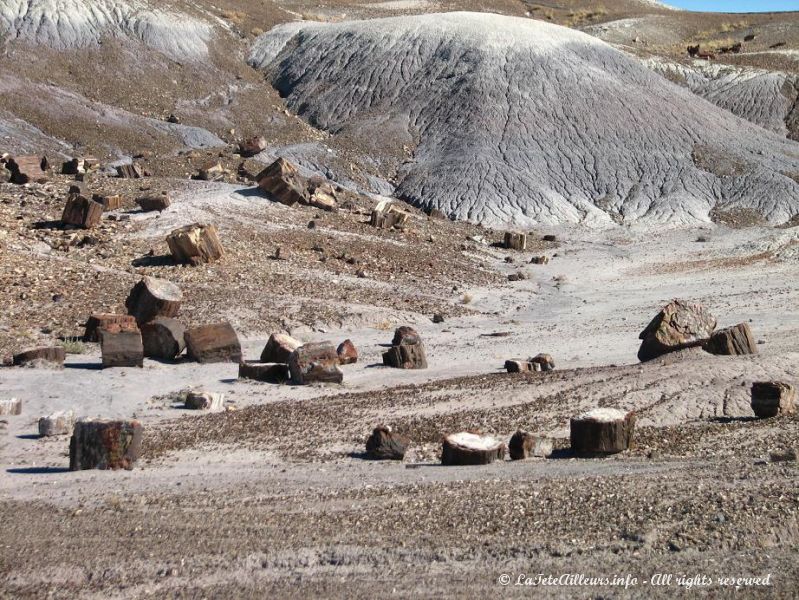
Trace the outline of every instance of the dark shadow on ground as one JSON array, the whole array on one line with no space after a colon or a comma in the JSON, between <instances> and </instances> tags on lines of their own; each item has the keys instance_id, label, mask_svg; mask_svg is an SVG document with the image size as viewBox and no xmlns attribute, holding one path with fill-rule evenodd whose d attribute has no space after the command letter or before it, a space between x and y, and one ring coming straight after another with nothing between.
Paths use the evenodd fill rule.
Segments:
<instances>
[{"instance_id":1,"label":"dark shadow on ground","mask_svg":"<svg viewBox=\"0 0 799 600\"><path fill-rule=\"evenodd\" d=\"M171 255L160 255L158 256L146 256L134 259L130 262L133 267L149 267L172 266L176 266L176 263Z\"/></svg>"},{"instance_id":2,"label":"dark shadow on ground","mask_svg":"<svg viewBox=\"0 0 799 600\"><path fill-rule=\"evenodd\" d=\"M14 474L29 475L44 474L63 473L71 471L66 467L27 467L25 468L14 468L6 469L7 473Z\"/></svg>"}]
</instances>

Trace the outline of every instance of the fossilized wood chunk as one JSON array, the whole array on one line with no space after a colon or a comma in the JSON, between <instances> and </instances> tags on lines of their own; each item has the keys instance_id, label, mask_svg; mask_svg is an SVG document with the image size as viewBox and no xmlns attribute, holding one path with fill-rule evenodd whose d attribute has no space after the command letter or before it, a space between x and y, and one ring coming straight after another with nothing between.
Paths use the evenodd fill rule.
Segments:
<instances>
[{"instance_id":1,"label":"fossilized wood chunk","mask_svg":"<svg viewBox=\"0 0 799 600\"><path fill-rule=\"evenodd\" d=\"M341 383L343 379L343 374L338 366L339 362L335 347L329 341L305 344L294 351L289 358L289 366L292 380L295 384L324 383Z\"/></svg>"},{"instance_id":2,"label":"fossilized wood chunk","mask_svg":"<svg viewBox=\"0 0 799 600\"><path fill-rule=\"evenodd\" d=\"M103 210L107 212L117 210L122 207L123 196L117 195L93 194L92 199L103 206Z\"/></svg>"},{"instance_id":3,"label":"fossilized wood chunk","mask_svg":"<svg viewBox=\"0 0 799 600\"><path fill-rule=\"evenodd\" d=\"M424 345L420 343L415 345L406 345L394 346L386 351L382 356L384 365L395 368L406 369L425 369L428 367Z\"/></svg>"},{"instance_id":4,"label":"fossilized wood chunk","mask_svg":"<svg viewBox=\"0 0 799 600\"><path fill-rule=\"evenodd\" d=\"M223 409L224 405L224 394L220 393L213 393L201 391L192 391L187 394L185 402L185 408L195 410L201 410L218 411Z\"/></svg>"},{"instance_id":5,"label":"fossilized wood chunk","mask_svg":"<svg viewBox=\"0 0 799 600\"><path fill-rule=\"evenodd\" d=\"M402 460L406 452L410 442L407 437L401 435L395 432L388 426L380 425L374 429L371 435L366 442L366 454L368 458L375 460Z\"/></svg>"},{"instance_id":6,"label":"fossilized wood chunk","mask_svg":"<svg viewBox=\"0 0 799 600\"><path fill-rule=\"evenodd\" d=\"M267 142L265 138L261 136L256 136L243 141L239 145L239 154L244 157L252 157L262 152L267 146Z\"/></svg>"},{"instance_id":7,"label":"fossilized wood chunk","mask_svg":"<svg viewBox=\"0 0 799 600\"><path fill-rule=\"evenodd\" d=\"M421 344L421 337L415 329L409 326L401 326L396 329L391 343L393 346L402 345L412 345Z\"/></svg>"},{"instance_id":8,"label":"fossilized wood chunk","mask_svg":"<svg viewBox=\"0 0 799 600\"><path fill-rule=\"evenodd\" d=\"M526 431L518 430L511 438L508 447L510 458L513 460L521 460L531 457L546 457L552 454L553 448L553 440L546 437L534 435Z\"/></svg>"},{"instance_id":9,"label":"fossilized wood chunk","mask_svg":"<svg viewBox=\"0 0 799 600\"><path fill-rule=\"evenodd\" d=\"M136 198L136 203L138 204L142 211L146 212L163 211L171 205L171 198L167 191L162 193L143 196Z\"/></svg>"},{"instance_id":10,"label":"fossilized wood chunk","mask_svg":"<svg viewBox=\"0 0 799 600\"><path fill-rule=\"evenodd\" d=\"M99 330L104 329L110 331L136 331L138 328L135 318L130 315L108 314L97 313L90 316L87 321L83 339L87 342L99 342Z\"/></svg>"},{"instance_id":11,"label":"fossilized wood chunk","mask_svg":"<svg viewBox=\"0 0 799 600\"><path fill-rule=\"evenodd\" d=\"M531 258L530 263L532 264L536 264L543 265L548 264L550 260L548 256L543 255L541 256L536 256Z\"/></svg>"},{"instance_id":12,"label":"fossilized wood chunk","mask_svg":"<svg viewBox=\"0 0 799 600\"><path fill-rule=\"evenodd\" d=\"M640 334L639 339L643 340L638 353L639 360L644 361L651 360L670 352L693 346L702 345L712 334L716 326L716 319L701 305L680 300L674 300L664 307L646 328Z\"/></svg>"},{"instance_id":13,"label":"fossilized wood chunk","mask_svg":"<svg viewBox=\"0 0 799 600\"><path fill-rule=\"evenodd\" d=\"M523 233L519 233L507 231L504 235L504 248L522 251L526 250L527 244L527 235Z\"/></svg>"},{"instance_id":14,"label":"fossilized wood chunk","mask_svg":"<svg viewBox=\"0 0 799 600\"><path fill-rule=\"evenodd\" d=\"M144 172L140 165L133 163L128 165L121 165L116 167L117 175L120 178L136 179L144 177Z\"/></svg>"},{"instance_id":15,"label":"fossilized wood chunk","mask_svg":"<svg viewBox=\"0 0 799 600\"><path fill-rule=\"evenodd\" d=\"M174 260L179 263L186 263L196 266L200 264L213 262L223 257L224 253L215 225L206 224L191 224L175 230L167 237L167 243Z\"/></svg>"},{"instance_id":16,"label":"fossilized wood chunk","mask_svg":"<svg viewBox=\"0 0 799 600\"><path fill-rule=\"evenodd\" d=\"M176 319L165 317L158 317L140 326L145 357L163 360L173 360L181 354L185 348L185 327Z\"/></svg>"},{"instance_id":17,"label":"fossilized wood chunk","mask_svg":"<svg viewBox=\"0 0 799 600\"><path fill-rule=\"evenodd\" d=\"M234 329L227 321L222 323L207 325L187 330L185 334L185 341L189 357L200 363L227 362L241 362L242 356L240 342Z\"/></svg>"},{"instance_id":18,"label":"fossilized wood chunk","mask_svg":"<svg viewBox=\"0 0 799 600\"><path fill-rule=\"evenodd\" d=\"M220 181L224 179L228 172L218 160L216 161L212 161L205 164L199 169L197 179L205 181Z\"/></svg>"},{"instance_id":19,"label":"fossilized wood chunk","mask_svg":"<svg viewBox=\"0 0 799 600\"><path fill-rule=\"evenodd\" d=\"M88 199L82 195L72 194L67 199L61 219L63 223L87 229L95 228L101 221L104 209L103 205Z\"/></svg>"},{"instance_id":20,"label":"fossilized wood chunk","mask_svg":"<svg viewBox=\"0 0 799 600\"><path fill-rule=\"evenodd\" d=\"M125 303L129 315L133 316L137 323L141 324L152 320L157 317L173 317L178 314L183 297L181 290L178 286L166 280L149 277L145 277L133 286Z\"/></svg>"},{"instance_id":21,"label":"fossilized wood chunk","mask_svg":"<svg viewBox=\"0 0 799 600\"><path fill-rule=\"evenodd\" d=\"M40 436L45 437L69 434L73 429L75 418L73 411L61 411L45 416L40 417L38 421L38 431Z\"/></svg>"},{"instance_id":22,"label":"fossilized wood chunk","mask_svg":"<svg viewBox=\"0 0 799 600\"><path fill-rule=\"evenodd\" d=\"M597 408L572 418L570 422L570 431L571 449L577 456L586 456L610 454L621 452L628 449L633 437L635 422L635 413L609 408Z\"/></svg>"},{"instance_id":23,"label":"fossilized wood chunk","mask_svg":"<svg viewBox=\"0 0 799 600\"><path fill-rule=\"evenodd\" d=\"M443 465L481 465L490 463L504 458L506 448L504 443L489 436L485 436L468 432L461 432L445 436L442 445L441 461Z\"/></svg>"},{"instance_id":24,"label":"fossilized wood chunk","mask_svg":"<svg viewBox=\"0 0 799 600\"><path fill-rule=\"evenodd\" d=\"M751 407L756 416L760 418L768 418L793 414L796 408L797 394L795 386L784 382L769 381L767 382L756 382L752 384L751 393Z\"/></svg>"},{"instance_id":25,"label":"fossilized wood chunk","mask_svg":"<svg viewBox=\"0 0 799 600\"><path fill-rule=\"evenodd\" d=\"M261 362L268 363L283 363L287 364L292 353L303 344L289 335L279 333L272 333L261 354Z\"/></svg>"},{"instance_id":26,"label":"fossilized wood chunk","mask_svg":"<svg viewBox=\"0 0 799 600\"><path fill-rule=\"evenodd\" d=\"M537 371L550 371L555 369L555 364L554 360L550 354L541 353L532 358L528 361L534 365L533 369Z\"/></svg>"},{"instance_id":27,"label":"fossilized wood chunk","mask_svg":"<svg viewBox=\"0 0 799 600\"><path fill-rule=\"evenodd\" d=\"M406 224L410 217L409 213L402 210L389 201L381 201L376 205L372 211L370 219L370 224L374 227L384 229L400 228Z\"/></svg>"},{"instance_id":28,"label":"fossilized wood chunk","mask_svg":"<svg viewBox=\"0 0 799 600\"><path fill-rule=\"evenodd\" d=\"M0 416L9 415L15 416L16 415L20 415L22 411L22 403L20 399L14 398L9 399L0 399Z\"/></svg>"},{"instance_id":29,"label":"fossilized wood chunk","mask_svg":"<svg viewBox=\"0 0 799 600\"><path fill-rule=\"evenodd\" d=\"M707 352L717 355L739 355L756 354L757 350L756 343L748 323L742 323L737 325L714 332L710 338L703 347Z\"/></svg>"},{"instance_id":30,"label":"fossilized wood chunk","mask_svg":"<svg viewBox=\"0 0 799 600\"><path fill-rule=\"evenodd\" d=\"M534 367L532 363L528 361L517 359L513 359L509 360L505 360L504 367L508 373L515 373L530 372L534 370Z\"/></svg>"},{"instance_id":31,"label":"fossilized wood chunk","mask_svg":"<svg viewBox=\"0 0 799 600\"><path fill-rule=\"evenodd\" d=\"M50 347L41 347L25 351L18 353L13 356L13 364L16 366L23 366L32 363L49 363L55 366L63 366L66 355L64 347L60 346L52 346Z\"/></svg>"},{"instance_id":32,"label":"fossilized wood chunk","mask_svg":"<svg viewBox=\"0 0 799 600\"><path fill-rule=\"evenodd\" d=\"M5 165L11 173L11 182L19 185L35 182L41 183L48 180L45 164L46 159L39 156L27 155L10 158Z\"/></svg>"},{"instance_id":33,"label":"fossilized wood chunk","mask_svg":"<svg viewBox=\"0 0 799 600\"><path fill-rule=\"evenodd\" d=\"M263 382L280 384L288 382L290 378L290 373L288 365L284 363L267 363L243 362L239 364L238 379L249 379Z\"/></svg>"},{"instance_id":34,"label":"fossilized wood chunk","mask_svg":"<svg viewBox=\"0 0 799 600\"><path fill-rule=\"evenodd\" d=\"M339 359L339 363L343 365L356 363L358 359L358 351L354 344L350 339L346 339L337 347L337 354Z\"/></svg>"},{"instance_id":35,"label":"fossilized wood chunk","mask_svg":"<svg viewBox=\"0 0 799 600\"><path fill-rule=\"evenodd\" d=\"M70 470L103 469L132 469L142 450L143 427L139 421L133 420L126 421L120 420L113 421L99 420L79 420L75 424L70 442Z\"/></svg>"},{"instance_id":36,"label":"fossilized wood chunk","mask_svg":"<svg viewBox=\"0 0 799 600\"><path fill-rule=\"evenodd\" d=\"M139 330L131 331L126 330L115 332L102 328L99 332L103 368L116 367L142 367L144 354L141 334Z\"/></svg>"},{"instance_id":37,"label":"fossilized wood chunk","mask_svg":"<svg viewBox=\"0 0 799 600\"><path fill-rule=\"evenodd\" d=\"M280 203L291 206L299 202L304 204L306 182L294 165L282 158L279 158L260 173L257 177L258 186Z\"/></svg>"}]
</instances>

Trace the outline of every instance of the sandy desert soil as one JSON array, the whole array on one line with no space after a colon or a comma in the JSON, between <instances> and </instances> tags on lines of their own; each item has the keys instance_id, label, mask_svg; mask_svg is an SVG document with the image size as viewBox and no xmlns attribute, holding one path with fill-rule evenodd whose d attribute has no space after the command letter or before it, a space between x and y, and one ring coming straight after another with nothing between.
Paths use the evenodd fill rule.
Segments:
<instances>
[{"instance_id":1,"label":"sandy desert soil","mask_svg":"<svg viewBox=\"0 0 799 600\"><path fill-rule=\"evenodd\" d=\"M70 356L65 370L7 369L0 371L1 395L22 398L24 414L3 419L0 484L2 590L9 597L303 597L307 595L429 597L530 595L530 587L516 584L520 574L636 577L628 590L591 586L545 588L551 597L674 597L678 575L711 577L714 584L693 589L713 598L733 593L716 578L770 575L769 588L744 587L739 594L792 598L799 578L795 558L798 542L796 462L771 462L769 453L799 446L797 418L754 420L748 404L750 382L767 378L799 382L797 259L797 228L674 230L557 230L558 244L522 254L472 242L461 250L469 225L419 220L414 228L441 227L440 259L450 265L460 260L458 291L472 298L465 306L435 279L403 280L401 290L454 308L443 323L434 324L425 300L401 310L370 294L385 273L377 269L373 279L352 278L351 293L370 317L294 326L302 341L352 338L362 352L359 363L346 367L343 386L284 386L238 381L236 365L146 362L143 369L98 369L99 351ZM229 187L198 184L176 194L174 207L157 219L136 219L117 246L155 244L176 218L214 214L234 250L229 261L180 276L182 286L235 266L238 244L233 225L244 222L267 238L289 227L299 235L308 209L284 209ZM752 357L718 357L695 350L643 365L636 363L637 334L666 300L680 296L704 303L724 325L750 321L761 351ZM130 472L67 472L67 437L40 439L34 435L39 414L69 407L82 416L139 417L146 427L145 458ZM556 438L556 457L467 468L438 466L441 434L474 428L506 439L519 427ZM598 405L634 409L640 417L632 451L609 459L575 459L568 454L568 417ZM201 295L187 313L201 321L216 311L237 324L247 358L257 358L273 322L236 314L252 300L234 285L227 306ZM382 347L399 324L416 325L427 345L430 369L398 372L379 365ZM413 439L403 463L376 463L363 459L363 444L373 426L387 422ZM173 407L181 391L192 386L225 393L235 411L199 416ZM368 234L339 212L334 227L313 231L334 246L356 234L382 244L418 245L412 234ZM550 374L508 375L500 369L505 358L551 352L559 368ZM291 237L295 244L282 273L323 280L333 290L347 277L293 258L310 239ZM136 278L129 272L124 282L97 295L109 302ZM675 575L671 585L653 586L651 578L661 572ZM533 254L552 256L548 265L526 265ZM506 275L520 270L530 275L524 282L505 282ZM306 294L287 285L284 294ZM255 243L250 253L268 252Z\"/></svg>"}]
</instances>

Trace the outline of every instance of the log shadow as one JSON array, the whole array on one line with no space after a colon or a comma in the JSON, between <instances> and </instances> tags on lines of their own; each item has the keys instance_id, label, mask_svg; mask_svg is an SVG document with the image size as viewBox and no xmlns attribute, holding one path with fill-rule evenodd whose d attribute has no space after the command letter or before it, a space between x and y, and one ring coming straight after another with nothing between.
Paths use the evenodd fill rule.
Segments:
<instances>
[{"instance_id":1,"label":"log shadow","mask_svg":"<svg viewBox=\"0 0 799 600\"><path fill-rule=\"evenodd\" d=\"M34 229L64 229L64 224L59 220L49 220L45 221L39 221L34 223L33 226Z\"/></svg>"},{"instance_id":2,"label":"log shadow","mask_svg":"<svg viewBox=\"0 0 799 600\"><path fill-rule=\"evenodd\" d=\"M550 455L546 456L546 459L561 459L582 458L586 458L583 456L579 456L572 451L572 449L567 447L568 448L563 448L555 449ZM606 455L598 455L594 457L588 456L590 458L600 457Z\"/></svg>"},{"instance_id":3,"label":"log shadow","mask_svg":"<svg viewBox=\"0 0 799 600\"><path fill-rule=\"evenodd\" d=\"M710 422L722 424L743 423L755 421L760 420L757 416L743 416L739 417L727 416L720 416L718 417L713 417L709 419Z\"/></svg>"},{"instance_id":4,"label":"log shadow","mask_svg":"<svg viewBox=\"0 0 799 600\"><path fill-rule=\"evenodd\" d=\"M11 474L30 475L44 474L65 473L71 470L67 467L27 467L23 468L11 468L6 470L6 472Z\"/></svg>"},{"instance_id":5,"label":"log shadow","mask_svg":"<svg viewBox=\"0 0 799 600\"><path fill-rule=\"evenodd\" d=\"M131 261L131 265L134 267L150 267L171 266L175 266L176 264L172 255L160 255L158 256L147 256L136 258Z\"/></svg>"},{"instance_id":6,"label":"log shadow","mask_svg":"<svg viewBox=\"0 0 799 600\"><path fill-rule=\"evenodd\" d=\"M368 369L380 367L384 367L387 366L383 363L382 362L378 363L374 363L366 365L365 366L364 368Z\"/></svg>"},{"instance_id":7,"label":"log shadow","mask_svg":"<svg viewBox=\"0 0 799 600\"><path fill-rule=\"evenodd\" d=\"M44 437L39 434L23 434L19 435L16 435L17 439L26 440L36 440L41 439Z\"/></svg>"},{"instance_id":8,"label":"log shadow","mask_svg":"<svg viewBox=\"0 0 799 600\"><path fill-rule=\"evenodd\" d=\"M234 192L235 194L240 195L244 197L259 197L271 200L271 198L268 198L264 192L257 186L241 189Z\"/></svg>"},{"instance_id":9,"label":"log shadow","mask_svg":"<svg viewBox=\"0 0 799 600\"><path fill-rule=\"evenodd\" d=\"M100 362L95 363L83 362L78 363L65 363L63 368L74 369L97 370L102 370L103 366Z\"/></svg>"}]
</instances>

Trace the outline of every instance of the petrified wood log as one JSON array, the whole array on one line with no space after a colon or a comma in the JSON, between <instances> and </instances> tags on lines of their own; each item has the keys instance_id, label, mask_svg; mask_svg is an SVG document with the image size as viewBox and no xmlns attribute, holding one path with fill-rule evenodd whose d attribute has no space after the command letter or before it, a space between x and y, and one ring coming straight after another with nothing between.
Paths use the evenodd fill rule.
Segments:
<instances>
[{"instance_id":1,"label":"petrified wood log","mask_svg":"<svg viewBox=\"0 0 799 600\"><path fill-rule=\"evenodd\" d=\"M531 362L518 359L513 359L509 360L505 360L504 367L508 373L513 373L530 372L534 370L533 364Z\"/></svg>"},{"instance_id":2,"label":"petrified wood log","mask_svg":"<svg viewBox=\"0 0 799 600\"><path fill-rule=\"evenodd\" d=\"M526 250L527 242L527 235L523 233L519 233L507 231L504 235L504 248L522 251Z\"/></svg>"},{"instance_id":3,"label":"petrified wood log","mask_svg":"<svg viewBox=\"0 0 799 600\"><path fill-rule=\"evenodd\" d=\"M167 237L167 243L174 260L179 263L186 263L196 266L200 264L213 262L221 258L224 254L218 235L216 227L212 225L195 223L175 230Z\"/></svg>"},{"instance_id":4,"label":"petrified wood log","mask_svg":"<svg viewBox=\"0 0 799 600\"><path fill-rule=\"evenodd\" d=\"M22 401L16 398L12 398L10 399L0 399L0 416L11 415L20 415L22 411Z\"/></svg>"},{"instance_id":5,"label":"petrified wood log","mask_svg":"<svg viewBox=\"0 0 799 600\"><path fill-rule=\"evenodd\" d=\"M51 347L42 347L24 351L13 355L13 364L16 366L23 366L27 364L42 361L57 366L63 366L66 354L63 346L53 346Z\"/></svg>"},{"instance_id":6,"label":"petrified wood log","mask_svg":"<svg viewBox=\"0 0 799 600\"><path fill-rule=\"evenodd\" d=\"M241 362L242 356L240 343L234 328L227 322L223 322L190 329L185 332L185 341L189 357L200 363L227 362Z\"/></svg>"},{"instance_id":7,"label":"petrified wood log","mask_svg":"<svg viewBox=\"0 0 799 600\"><path fill-rule=\"evenodd\" d=\"M243 362L239 364L238 379L249 379L263 382L279 384L289 381L290 377L290 373L288 365L284 363L267 363Z\"/></svg>"},{"instance_id":8,"label":"petrified wood log","mask_svg":"<svg viewBox=\"0 0 799 600\"><path fill-rule=\"evenodd\" d=\"M633 437L635 422L635 413L609 408L598 408L572 418L570 422L570 431L571 449L576 455L583 456L601 455L617 453L628 449Z\"/></svg>"},{"instance_id":9,"label":"petrified wood log","mask_svg":"<svg viewBox=\"0 0 799 600\"><path fill-rule=\"evenodd\" d=\"M303 344L301 342L286 334L272 333L261 354L261 362L268 363L283 363L287 364L292 353Z\"/></svg>"},{"instance_id":10,"label":"petrified wood log","mask_svg":"<svg viewBox=\"0 0 799 600\"><path fill-rule=\"evenodd\" d=\"M45 437L60 435L67 435L72 431L75 420L74 413L71 411L61 411L45 416L40 417L38 421L38 430L40 436Z\"/></svg>"},{"instance_id":11,"label":"petrified wood log","mask_svg":"<svg viewBox=\"0 0 799 600\"><path fill-rule=\"evenodd\" d=\"M529 358L529 362L539 367L537 369L534 365L533 369L537 371L550 371L555 369L555 365L554 360L549 354L541 353L530 359Z\"/></svg>"},{"instance_id":12,"label":"petrified wood log","mask_svg":"<svg viewBox=\"0 0 799 600\"><path fill-rule=\"evenodd\" d=\"M120 178L136 179L144 177L144 172L140 166L136 163L131 163L133 164L116 166L117 176Z\"/></svg>"},{"instance_id":13,"label":"petrified wood log","mask_svg":"<svg viewBox=\"0 0 799 600\"><path fill-rule=\"evenodd\" d=\"M99 342L99 330L104 329L110 331L136 331L138 328L135 318L130 315L106 314L99 313L91 315L87 321L83 341L90 342Z\"/></svg>"},{"instance_id":14,"label":"petrified wood log","mask_svg":"<svg viewBox=\"0 0 799 600\"><path fill-rule=\"evenodd\" d=\"M392 346L405 345L412 345L421 344L421 338L416 330L409 326L401 326L396 329L391 342Z\"/></svg>"},{"instance_id":15,"label":"petrified wood log","mask_svg":"<svg viewBox=\"0 0 799 600\"><path fill-rule=\"evenodd\" d=\"M756 416L760 418L768 418L793 414L795 410L796 398L797 394L796 389L793 385L782 382L769 381L767 382L753 382L751 390L751 406Z\"/></svg>"},{"instance_id":16,"label":"petrified wood log","mask_svg":"<svg viewBox=\"0 0 799 600\"><path fill-rule=\"evenodd\" d=\"M346 339L337 347L337 354L339 359L339 363L343 365L356 363L358 359L358 351L354 344L350 339Z\"/></svg>"},{"instance_id":17,"label":"petrified wood log","mask_svg":"<svg viewBox=\"0 0 799 600\"><path fill-rule=\"evenodd\" d=\"M504 443L491 437L467 432L461 432L445 436L442 445L441 461L443 465L479 465L488 464L504 457L506 448Z\"/></svg>"},{"instance_id":18,"label":"petrified wood log","mask_svg":"<svg viewBox=\"0 0 799 600\"><path fill-rule=\"evenodd\" d=\"M145 276L144 278L133 286L125 303L129 315L133 316L138 324L148 322L157 317L173 317L178 314L183 297L181 290L178 286L168 281Z\"/></svg>"},{"instance_id":19,"label":"petrified wood log","mask_svg":"<svg viewBox=\"0 0 799 600\"><path fill-rule=\"evenodd\" d=\"M87 229L95 228L101 221L104 208L102 205L81 195L71 194L67 199L61 219L63 223Z\"/></svg>"},{"instance_id":20,"label":"petrified wood log","mask_svg":"<svg viewBox=\"0 0 799 600\"><path fill-rule=\"evenodd\" d=\"M239 147L239 154L243 157L252 157L262 152L267 146L267 142L265 138L261 136L256 136L240 142Z\"/></svg>"},{"instance_id":21,"label":"petrified wood log","mask_svg":"<svg viewBox=\"0 0 799 600\"><path fill-rule=\"evenodd\" d=\"M704 344L704 350L712 354L719 355L739 355L756 354L757 350L756 343L748 323L743 323L714 332L708 341Z\"/></svg>"},{"instance_id":22,"label":"petrified wood log","mask_svg":"<svg viewBox=\"0 0 799 600\"><path fill-rule=\"evenodd\" d=\"M153 194L139 197L135 200L143 212L152 212L156 211L161 212L171 205L171 200L168 192L163 192L160 194Z\"/></svg>"},{"instance_id":23,"label":"petrified wood log","mask_svg":"<svg viewBox=\"0 0 799 600\"><path fill-rule=\"evenodd\" d=\"M299 385L313 383L341 383L343 379L343 374L338 366L338 356L334 347L329 341L314 343L308 343L296 349L289 358L289 365L292 382Z\"/></svg>"},{"instance_id":24,"label":"petrified wood log","mask_svg":"<svg viewBox=\"0 0 799 600\"><path fill-rule=\"evenodd\" d=\"M187 394L185 402L185 408L195 410L201 410L218 411L223 409L224 405L224 394L220 393L214 393L199 391L192 391Z\"/></svg>"},{"instance_id":25,"label":"petrified wood log","mask_svg":"<svg viewBox=\"0 0 799 600\"><path fill-rule=\"evenodd\" d=\"M9 159L6 165L11 174L11 182L20 185L33 182L43 182L47 180L47 176L45 164L46 159L40 156L28 155L14 157Z\"/></svg>"},{"instance_id":26,"label":"petrified wood log","mask_svg":"<svg viewBox=\"0 0 799 600\"><path fill-rule=\"evenodd\" d=\"M410 214L400 209L388 201L384 201L377 204L372 211L370 218L370 222L371 226L382 229L400 228L406 224L410 217Z\"/></svg>"},{"instance_id":27,"label":"petrified wood log","mask_svg":"<svg viewBox=\"0 0 799 600\"><path fill-rule=\"evenodd\" d=\"M177 320L166 317L158 317L141 325L141 332L145 358L146 357L162 360L173 360L181 354L185 348L185 327Z\"/></svg>"},{"instance_id":28,"label":"petrified wood log","mask_svg":"<svg viewBox=\"0 0 799 600\"><path fill-rule=\"evenodd\" d=\"M279 158L260 173L257 177L258 186L279 202L285 205L291 206L299 202L305 204L305 180L294 165L282 158Z\"/></svg>"},{"instance_id":29,"label":"petrified wood log","mask_svg":"<svg viewBox=\"0 0 799 600\"><path fill-rule=\"evenodd\" d=\"M543 255L541 256L536 256L531 258L530 263L532 264L536 264L543 265L548 264L550 260L548 256Z\"/></svg>"},{"instance_id":30,"label":"petrified wood log","mask_svg":"<svg viewBox=\"0 0 799 600\"><path fill-rule=\"evenodd\" d=\"M427 363L426 356L423 344L419 343L414 345L405 345L393 346L382 355L384 365L395 368L408 369L427 369Z\"/></svg>"},{"instance_id":31,"label":"petrified wood log","mask_svg":"<svg viewBox=\"0 0 799 600\"><path fill-rule=\"evenodd\" d=\"M117 195L93 194L92 199L103 206L103 211L112 211L120 209L122 206L122 196Z\"/></svg>"},{"instance_id":32,"label":"petrified wood log","mask_svg":"<svg viewBox=\"0 0 799 600\"><path fill-rule=\"evenodd\" d=\"M123 331L113 332L102 328L99 332L102 358L102 368L117 367L142 367L144 357L142 339L139 330L133 331Z\"/></svg>"},{"instance_id":33,"label":"petrified wood log","mask_svg":"<svg viewBox=\"0 0 799 600\"><path fill-rule=\"evenodd\" d=\"M521 460L532 456L537 457L546 457L552 454L553 448L553 443L552 439L546 437L534 435L526 431L518 430L511 438L508 447L510 458L513 460Z\"/></svg>"},{"instance_id":34,"label":"petrified wood log","mask_svg":"<svg viewBox=\"0 0 799 600\"><path fill-rule=\"evenodd\" d=\"M141 423L135 420L125 421L81 420L76 422L70 442L70 470L103 469L132 469L135 462L141 456L143 431Z\"/></svg>"},{"instance_id":35,"label":"petrified wood log","mask_svg":"<svg viewBox=\"0 0 799 600\"><path fill-rule=\"evenodd\" d=\"M371 435L366 442L366 453L368 458L375 460L402 460L410 442L406 437L394 432L389 426L380 425L374 429Z\"/></svg>"},{"instance_id":36,"label":"petrified wood log","mask_svg":"<svg viewBox=\"0 0 799 600\"><path fill-rule=\"evenodd\" d=\"M639 360L644 361L651 360L670 352L694 346L702 345L710 337L716 326L716 319L701 305L680 300L674 300L664 307L639 336L642 341L638 354Z\"/></svg>"}]
</instances>

